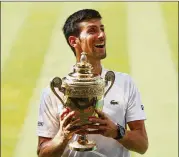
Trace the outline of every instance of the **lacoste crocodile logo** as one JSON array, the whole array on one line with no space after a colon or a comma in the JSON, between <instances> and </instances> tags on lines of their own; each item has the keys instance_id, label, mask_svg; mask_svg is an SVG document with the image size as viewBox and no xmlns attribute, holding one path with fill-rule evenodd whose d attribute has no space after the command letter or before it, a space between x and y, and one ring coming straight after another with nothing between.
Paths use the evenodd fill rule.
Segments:
<instances>
[{"instance_id":1,"label":"lacoste crocodile logo","mask_svg":"<svg viewBox=\"0 0 179 157\"><path fill-rule=\"evenodd\" d=\"M43 126L44 123L39 121L38 122L38 126Z\"/></svg>"},{"instance_id":2,"label":"lacoste crocodile logo","mask_svg":"<svg viewBox=\"0 0 179 157\"><path fill-rule=\"evenodd\" d=\"M141 105L141 109L144 110L144 105Z\"/></svg>"},{"instance_id":3,"label":"lacoste crocodile logo","mask_svg":"<svg viewBox=\"0 0 179 157\"><path fill-rule=\"evenodd\" d=\"M113 105L118 105L120 103L118 101L112 100L111 100L110 104Z\"/></svg>"}]
</instances>

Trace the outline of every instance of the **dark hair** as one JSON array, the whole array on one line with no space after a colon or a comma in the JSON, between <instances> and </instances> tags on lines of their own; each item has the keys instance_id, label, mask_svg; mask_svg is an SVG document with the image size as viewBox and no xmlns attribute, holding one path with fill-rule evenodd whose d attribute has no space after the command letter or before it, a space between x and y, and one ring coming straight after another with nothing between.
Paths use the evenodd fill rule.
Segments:
<instances>
[{"instance_id":1,"label":"dark hair","mask_svg":"<svg viewBox=\"0 0 179 157\"><path fill-rule=\"evenodd\" d=\"M78 37L80 33L80 31L78 25L81 22L87 20L93 19L95 18L100 19L102 18L99 12L95 10L91 9L82 9L84 10L80 10L74 13L68 17L63 27L63 32L65 37L68 44L71 48L74 53L75 57L76 55L74 48L70 45L70 44L68 40L69 36L73 35L74 36Z\"/></svg>"}]
</instances>

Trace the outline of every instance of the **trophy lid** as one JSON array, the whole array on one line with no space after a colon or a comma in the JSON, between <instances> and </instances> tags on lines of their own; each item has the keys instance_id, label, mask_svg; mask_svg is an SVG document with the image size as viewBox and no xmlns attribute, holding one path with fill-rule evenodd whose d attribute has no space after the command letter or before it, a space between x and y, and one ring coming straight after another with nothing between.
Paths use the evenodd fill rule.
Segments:
<instances>
[{"instance_id":1,"label":"trophy lid","mask_svg":"<svg viewBox=\"0 0 179 157\"><path fill-rule=\"evenodd\" d=\"M87 53L83 52L81 54L80 62L76 63L73 67L73 72L69 73L67 77L66 77L68 81L68 83L83 82L84 85L84 82L94 82L99 79L101 78L100 75L92 73L93 66L92 68L92 66L89 62L88 64L87 57Z\"/></svg>"},{"instance_id":2,"label":"trophy lid","mask_svg":"<svg viewBox=\"0 0 179 157\"><path fill-rule=\"evenodd\" d=\"M99 96L104 94L104 91L105 83L103 79L100 75L92 73L92 69L93 69L92 65L87 61L87 53L83 52L81 54L80 62L76 63L73 67L73 72L69 73L67 77L63 78L63 87L65 87L67 93L65 94L74 97L86 97L90 95L93 96Z\"/></svg>"}]
</instances>

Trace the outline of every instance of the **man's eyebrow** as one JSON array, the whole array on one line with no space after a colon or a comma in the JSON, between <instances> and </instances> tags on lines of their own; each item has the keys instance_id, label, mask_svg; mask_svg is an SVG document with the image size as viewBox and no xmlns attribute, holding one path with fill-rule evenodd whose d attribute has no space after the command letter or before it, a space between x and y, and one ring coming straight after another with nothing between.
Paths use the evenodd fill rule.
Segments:
<instances>
[{"instance_id":1,"label":"man's eyebrow","mask_svg":"<svg viewBox=\"0 0 179 157\"><path fill-rule=\"evenodd\" d=\"M87 28L94 27L98 27L95 25L88 25Z\"/></svg>"},{"instance_id":2,"label":"man's eyebrow","mask_svg":"<svg viewBox=\"0 0 179 157\"><path fill-rule=\"evenodd\" d=\"M97 29L97 26L95 25L88 25L87 28L96 27ZM99 26L103 28L104 26L105 25L101 25Z\"/></svg>"}]
</instances>

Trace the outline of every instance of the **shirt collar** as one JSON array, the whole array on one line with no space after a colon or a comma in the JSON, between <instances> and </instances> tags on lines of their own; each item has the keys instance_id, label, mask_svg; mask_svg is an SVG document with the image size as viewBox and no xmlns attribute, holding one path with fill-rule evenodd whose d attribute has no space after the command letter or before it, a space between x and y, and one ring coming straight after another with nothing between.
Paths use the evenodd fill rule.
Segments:
<instances>
[{"instance_id":1,"label":"shirt collar","mask_svg":"<svg viewBox=\"0 0 179 157\"><path fill-rule=\"evenodd\" d=\"M101 77L104 78L107 71L102 65L102 68Z\"/></svg>"}]
</instances>

